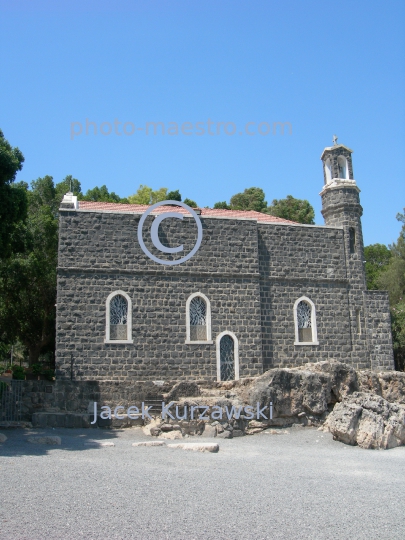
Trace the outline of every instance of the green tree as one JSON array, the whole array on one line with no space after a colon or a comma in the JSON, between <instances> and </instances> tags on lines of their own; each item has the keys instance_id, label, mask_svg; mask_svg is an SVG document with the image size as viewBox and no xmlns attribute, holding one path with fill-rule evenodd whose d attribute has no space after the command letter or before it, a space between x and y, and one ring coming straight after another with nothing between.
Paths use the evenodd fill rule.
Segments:
<instances>
[{"instance_id":1,"label":"green tree","mask_svg":"<svg viewBox=\"0 0 405 540\"><path fill-rule=\"evenodd\" d=\"M224 209L229 210L231 209L229 205L228 205L226 201L221 201L223 202L218 202L214 204L214 209Z\"/></svg>"},{"instance_id":2,"label":"green tree","mask_svg":"<svg viewBox=\"0 0 405 540\"><path fill-rule=\"evenodd\" d=\"M59 204L56 197L56 192L52 177L47 176L32 182L31 191L25 190L28 201L28 216L25 226L19 232L25 247L23 252L11 254L8 258L0 262L0 327L2 331L2 340L9 343L14 343L19 339L28 351L30 364L36 362L42 349L54 342L55 327L56 279L58 237L57 211Z\"/></svg>"},{"instance_id":3,"label":"green tree","mask_svg":"<svg viewBox=\"0 0 405 540\"><path fill-rule=\"evenodd\" d=\"M397 214L397 219L403 223L397 242L389 246L391 254L389 263L376 279L379 288L388 291L391 309L391 315L394 355L396 369L405 371L405 207L404 214Z\"/></svg>"},{"instance_id":4,"label":"green tree","mask_svg":"<svg viewBox=\"0 0 405 540\"><path fill-rule=\"evenodd\" d=\"M162 187L154 191L151 187L141 184L135 194L128 197L129 204L149 205L154 204L158 202L168 199L167 188Z\"/></svg>"},{"instance_id":5,"label":"green tree","mask_svg":"<svg viewBox=\"0 0 405 540\"><path fill-rule=\"evenodd\" d=\"M22 169L24 158L21 152L18 148L12 148L8 141L4 137L3 133L0 129L0 233L0 258L7 257L13 248L14 230L17 225L25 220L27 211L27 200L25 188L19 184L13 185L17 172Z\"/></svg>"},{"instance_id":6,"label":"green tree","mask_svg":"<svg viewBox=\"0 0 405 540\"><path fill-rule=\"evenodd\" d=\"M167 188L162 187L157 190L153 191L152 192L151 200L151 204L154 204L168 199L167 192Z\"/></svg>"},{"instance_id":7,"label":"green tree","mask_svg":"<svg viewBox=\"0 0 405 540\"><path fill-rule=\"evenodd\" d=\"M267 209L268 214L299 223L308 224L314 224L315 213L313 208L310 203L306 200L297 199L290 195L285 198L280 200L274 199L271 204Z\"/></svg>"},{"instance_id":8,"label":"green tree","mask_svg":"<svg viewBox=\"0 0 405 540\"><path fill-rule=\"evenodd\" d=\"M196 202L190 199L187 198L182 201L190 207L193 208L197 208L198 206Z\"/></svg>"},{"instance_id":9,"label":"green tree","mask_svg":"<svg viewBox=\"0 0 405 540\"><path fill-rule=\"evenodd\" d=\"M179 190L174 190L176 191L171 191L168 193L167 194L167 200L172 200L181 202L182 200L181 194L180 194Z\"/></svg>"},{"instance_id":10,"label":"green tree","mask_svg":"<svg viewBox=\"0 0 405 540\"><path fill-rule=\"evenodd\" d=\"M378 279L382 272L387 269L393 253L384 245L379 243L367 246L364 248L366 279L368 290L378 290L379 288Z\"/></svg>"},{"instance_id":11,"label":"green tree","mask_svg":"<svg viewBox=\"0 0 405 540\"><path fill-rule=\"evenodd\" d=\"M388 265L384 271L380 275L377 280L378 285L380 289L387 290L389 294L391 307L405 299L405 223L404 223L397 242L389 246L392 255ZM398 214L397 219L401 220L402 214Z\"/></svg>"},{"instance_id":12,"label":"green tree","mask_svg":"<svg viewBox=\"0 0 405 540\"><path fill-rule=\"evenodd\" d=\"M132 204L148 205L151 204L153 190L149 186L143 185L141 184L135 194L128 197L129 203Z\"/></svg>"},{"instance_id":13,"label":"green tree","mask_svg":"<svg viewBox=\"0 0 405 540\"><path fill-rule=\"evenodd\" d=\"M405 301L402 301L391 308L391 318L393 342L395 364L396 370L405 371Z\"/></svg>"},{"instance_id":14,"label":"green tree","mask_svg":"<svg viewBox=\"0 0 405 540\"><path fill-rule=\"evenodd\" d=\"M260 188L256 187L252 187L244 190L242 193L238 193L232 196L230 200L230 208L234 210L251 210L259 212L265 211L267 207L267 203L265 200L265 195L264 191Z\"/></svg>"},{"instance_id":15,"label":"green tree","mask_svg":"<svg viewBox=\"0 0 405 540\"><path fill-rule=\"evenodd\" d=\"M120 196L113 192L110 193L106 185L102 185L104 186L92 188L87 191L85 195L81 195L79 192L79 200L98 202L125 203L127 203L130 201L126 198L121 198Z\"/></svg>"}]
</instances>

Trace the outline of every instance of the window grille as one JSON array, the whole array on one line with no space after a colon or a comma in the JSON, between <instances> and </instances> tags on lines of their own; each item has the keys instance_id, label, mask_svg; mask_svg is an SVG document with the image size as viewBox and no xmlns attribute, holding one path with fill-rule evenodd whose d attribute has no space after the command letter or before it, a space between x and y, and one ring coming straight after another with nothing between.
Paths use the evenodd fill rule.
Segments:
<instances>
[{"instance_id":1,"label":"window grille","mask_svg":"<svg viewBox=\"0 0 405 540\"><path fill-rule=\"evenodd\" d=\"M230 335L224 335L220 341L220 365L221 381L235 380L235 372L234 349L234 341Z\"/></svg>"},{"instance_id":2,"label":"window grille","mask_svg":"<svg viewBox=\"0 0 405 540\"><path fill-rule=\"evenodd\" d=\"M297 307L297 314L298 332L299 342L313 342L312 333L311 307L306 301L300 301Z\"/></svg>"},{"instance_id":3,"label":"window grille","mask_svg":"<svg viewBox=\"0 0 405 540\"><path fill-rule=\"evenodd\" d=\"M110 340L128 340L128 331L127 325L128 305L127 300L121 295L117 294L111 299L110 304Z\"/></svg>"},{"instance_id":4,"label":"window grille","mask_svg":"<svg viewBox=\"0 0 405 540\"><path fill-rule=\"evenodd\" d=\"M190 313L190 341L207 341L207 307L205 301L201 297L197 296L191 300L189 309Z\"/></svg>"}]
</instances>

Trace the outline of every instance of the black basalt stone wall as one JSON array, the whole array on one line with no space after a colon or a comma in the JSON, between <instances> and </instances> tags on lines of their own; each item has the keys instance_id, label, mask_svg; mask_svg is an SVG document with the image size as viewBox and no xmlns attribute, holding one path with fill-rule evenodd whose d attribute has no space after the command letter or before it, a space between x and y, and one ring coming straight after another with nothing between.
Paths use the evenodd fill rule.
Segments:
<instances>
[{"instance_id":1,"label":"black basalt stone wall","mask_svg":"<svg viewBox=\"0 0 405 540\"><path fill-rule=\"evenodd\" d=\"M386 328L387 307L382 297L369 304L364 295L364 272L360 264L352 265L347 252L347 235L344 226L325 227L268 223L258 223L254 220L202 217L203 239L200 249L191 259L178 266L166 266L153 262L142 251L136 238L140 214L65 209L60 212L60 226L57 313L57 379L85 381L217 380L217 336L225 331L232 332L239 342L239 378L255 376L272 367L293 366L326 359L337 359L364 369L371 366L372 353L380 338L375 336L371 347L366 329L376 325ZM132 300L132 343L106 343L106 298L116 290L123 290ZM212 343L186 344L186 303L190 294L201 292L209 299L211 307ZM304 295L315 303L318 345L296 345L293 307L296 300ZM183 244L186 254L194 247L198 231L192 219L164 220L159 229L160 242L170 247ZM159 258L170 257L157 251L149 239L153 217L148 217L144 229L144 237L147 248ZM390 367L389 345L384 344L384 355L373 355L373 367ZM373 316L376 322L367 322L367 304L377 309L381 317ZM356 333L355 314L360 309L363 332ZM361 251L354 257L360 263Z\"/></svg>"},{"instance_id":2,"label":"black basalt stone wall","mask_svg":"<svg viewBox=\"0 0 405 540\"><path fill-rule=\"evenodd\" d=\"M259 240L259 256L261 280L262 326L264 368L294 366L307 362L319 361L323 359L344 359L351 358L351 340L347 292L349 283L346 271L343 230L323 227L316 227L277 225L269 226L264 224L258 226ZM303 295L315 303L318 345L295 345L294 308L295 301Z\"/></svg>"},{"instance_id":3,"label":"black basalt stone wall","mask_svg":"<svg viewBox=\"0 0 405 540\"><path fill-rule=\"evenodd\" d=\"M141 251L136 235L140 215L84 212L63 212L61 219L57 312L57 377L69 378L72 354L75 379L111 380L198 379L216 380L217 373L216 336L225 331L233 332L238 339L240 377L255 376L263 372L257 237L256 221L202 219L204 232L202 245L194 257L178 266L163 266L152 261ZM104 343L106 320L106 297L115 290L125 291L132 300L132 343ZM212 343L186 344L186 300L194 292L202 292L211 302ZM161 242L169 246L184 245L185 252L189 252L196 242L196 226L192 220L165 220L159 228ZM148 218L144 236L148 249L159 257L163 257L147 239L152 218Z\"/></svg>"}]
</instances>

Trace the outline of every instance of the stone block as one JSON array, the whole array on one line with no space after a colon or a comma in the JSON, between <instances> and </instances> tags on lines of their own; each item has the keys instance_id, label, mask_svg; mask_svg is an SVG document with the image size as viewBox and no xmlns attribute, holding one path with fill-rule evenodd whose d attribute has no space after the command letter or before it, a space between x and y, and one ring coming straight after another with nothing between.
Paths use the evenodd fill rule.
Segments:
<instances>
[{"instance_id":1,"label":"stone block","mask_svg":"<svg viewBox=\"0 0 405 540\"><path fill-rule=\"evenodd\" d=\"M170 448L177 449L182 449L188 451L200 452L204 452L217 453L219 450L219 443L172 443L167 445L169 449Z\"/></svg>"},{"instance_id":2,"label":"stone block","mask_svg":"<svg viewBox=\"0 0 405 540\"><path fill-rule=\"evenodd\" d=\"M172 431L168 432L160 433L159 437L160 436L162 438L171 440L182 439L183 437L180 431Z\"/></svg>"},{"instance_id":3,"label":"stone block","mask_svg":"<svg viewBox=\"0 0 405 540\"><path fill-rule=\"evenodd\" d=\"M166 443L163 441L146 441L142 442L132 443L132 446L135 447L159 447L166 446Z\"/></svg>"},{"instance_id":4,"label":"stone block","mask_svg":"<svg viewBox=\"0 0 405 540\"><path fill-rule=\"evenodd\" d=\"M205 424L204 430L201 435L203 437L214 437L217 435L217 431L215 426L212 426L208 424Z\"/></svg>"}]
</instances>

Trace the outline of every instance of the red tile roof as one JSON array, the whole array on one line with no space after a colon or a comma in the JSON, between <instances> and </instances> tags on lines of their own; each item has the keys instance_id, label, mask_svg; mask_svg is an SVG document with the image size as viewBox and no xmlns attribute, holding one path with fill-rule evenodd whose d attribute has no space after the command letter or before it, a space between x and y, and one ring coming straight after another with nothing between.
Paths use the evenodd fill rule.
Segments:
<instances>
[{"instance_id":1,"label":"red tile roof","mask_svg":"<svg viewBox=\"0 0 405 540\"><path fill-rule=\"evenodd\" d=\"M201 217L207 217L249 219L255 220L258 222L292 224L296 222L254 211L248 211L201 208ZM101 202L79 201L79 210L96 211L106 211L115 213L124 212L131 212L139 214L143 213L150 207L147 205L125 204ZM152 214L158 214L175 210L173 206L162 206L154 210ZM176 212L188 214L187 210L180 207L175 207Z\"/></svg>"}]
</instances>

